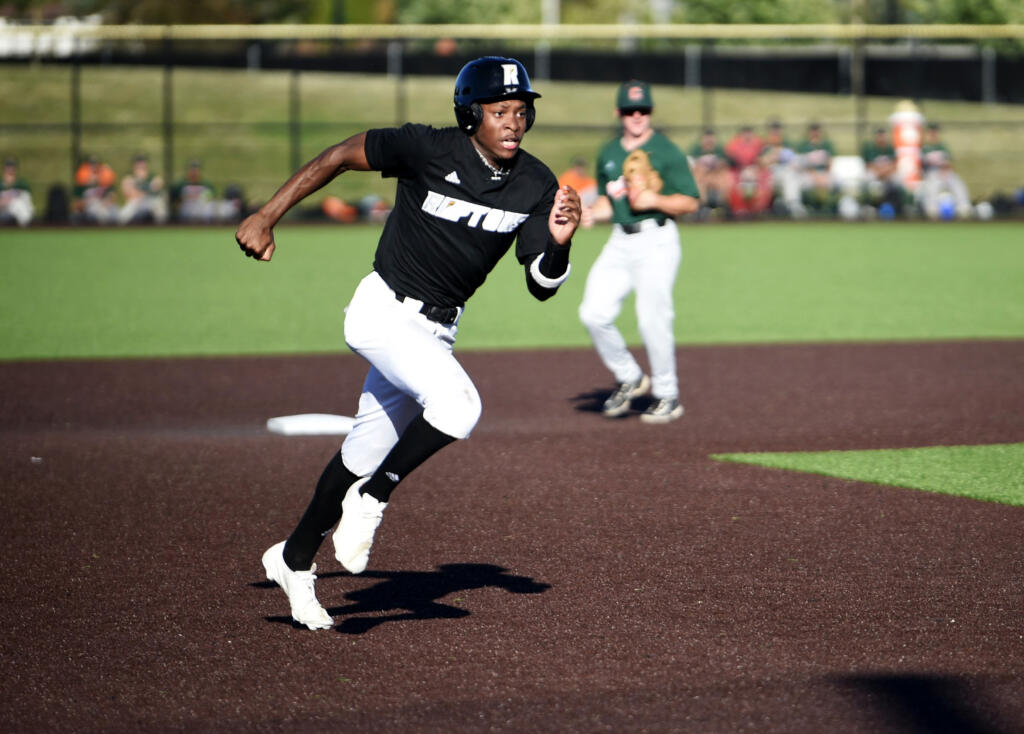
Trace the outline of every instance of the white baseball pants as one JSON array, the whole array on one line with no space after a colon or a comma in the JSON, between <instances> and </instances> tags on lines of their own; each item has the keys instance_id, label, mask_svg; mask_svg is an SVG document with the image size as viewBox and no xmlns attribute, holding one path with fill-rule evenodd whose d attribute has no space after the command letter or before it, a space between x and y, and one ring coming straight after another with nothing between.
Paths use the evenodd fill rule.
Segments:
<instances>
[{"instance_id":1,"label":"white baseball pants","mask_svg":"<svg viewBox=\"0 0 1024 734\"><path fill-rule=\"evenodd\" d=\"M658 228L652 219L651 224L635 234L627 234L617 224L588 275L579 316L590 334L599 357L620 384L640 380L643 373L614 322L620 314L623 302L631 291L635 291L638 326L650 363L653 397L660 398L679 398L675 356L673 287L682 255L678 229L673 219Z\"/></svg>"},{"instance_id":2,"label":"white baseball pants","mask_svg":"<svg viewBox=\"0 0 1024 734\"><path fill-rule=\"evenodd\" d=\"M418 311L422 303L411 299L399 302L394 293L375 271L360 282L347 308L344 326L345 340L351 349L369 361L371 366L364 383L353 428L342 444L342 456L347 469L360 476L371 475L381 463L411 420L422 410L426 421L440 431L458 439L467 438L478 421L481 413L480 397L471 379L452 354L458 324L442 325L429 320Z\"/></svg>"}]
</instances>

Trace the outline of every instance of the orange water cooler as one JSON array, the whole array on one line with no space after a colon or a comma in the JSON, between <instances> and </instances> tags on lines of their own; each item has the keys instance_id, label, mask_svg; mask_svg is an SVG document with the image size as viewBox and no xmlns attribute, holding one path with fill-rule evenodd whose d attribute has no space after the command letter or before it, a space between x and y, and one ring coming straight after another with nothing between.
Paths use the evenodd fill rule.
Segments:
<instances>
[{"instance_id":1,"label":"orange water cooler","mask_svg":"<svg viewBox=\"0 0 1024 734\"><path fill-rule=\"evenodd\" d=\"M905 187L913 191L921 181L921 161L922 133L924 118L911 100L904 100L899 103L889 119L896 158L897 169Z\"/></svg>"}]
</instances>

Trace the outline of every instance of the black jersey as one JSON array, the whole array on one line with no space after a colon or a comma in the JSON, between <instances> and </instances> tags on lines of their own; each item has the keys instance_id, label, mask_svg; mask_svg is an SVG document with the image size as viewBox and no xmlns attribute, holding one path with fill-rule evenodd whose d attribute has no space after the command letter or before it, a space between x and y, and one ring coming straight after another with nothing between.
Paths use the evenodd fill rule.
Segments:
<instances>
[{"instance_id":1,"label":"black jersey","mask_svg":"<svg viewBox=\"0 0 1024 734\"><path fill-rule=\"evenodd\" d=\"M397 177L396 203L387 220L375 255L374 268L394 291L439 306L461 306L467 301L510 247L513 239L517 239L516 256L523 265L544 251L550 238L548 219L558 186L556 177L542 162L520 149L506 175L497 180L480 159L470 139L456 127L437 129L425 125L407 124L399 128L376 129L366 132L365 151L369 165L386 177Z\"/></svg>"}]
</instances>

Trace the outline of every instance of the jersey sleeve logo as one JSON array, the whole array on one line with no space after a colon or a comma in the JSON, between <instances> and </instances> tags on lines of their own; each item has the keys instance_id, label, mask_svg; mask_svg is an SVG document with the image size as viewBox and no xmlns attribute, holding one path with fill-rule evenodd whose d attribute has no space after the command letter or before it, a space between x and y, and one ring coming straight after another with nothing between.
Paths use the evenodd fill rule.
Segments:
<instances>
[{"instance_id":1,"label":"jersey sleeve logo","mask_svg":"<svg viewBox=\"0 0 1024 734\"><path fill-rule=\"evenodd\" d=\"M628 189L625 178L624 176L619 176L617 179L609 181L606 186L606 193L610 199L619 199L624 197L628 194Z\"/></svg>"},{"instance_id":2,"label":"jersey sleeve logo","mask_svg":"<svg viewBox=\"0 0 1024 734\"><path fill-rule=\"evenodd\" d=\"M429 190L421 206L422 211L430 215L447 221L458 222L465 220L466 227L497 233L512 233L528 218L527 214L496 209L448 196Z\"/></svg>"}]
</instances>

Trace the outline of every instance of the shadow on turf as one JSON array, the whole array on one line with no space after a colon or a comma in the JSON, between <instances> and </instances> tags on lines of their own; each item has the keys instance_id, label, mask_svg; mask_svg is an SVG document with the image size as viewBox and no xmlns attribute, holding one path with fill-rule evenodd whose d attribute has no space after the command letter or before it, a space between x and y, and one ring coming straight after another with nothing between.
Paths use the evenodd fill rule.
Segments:
<instances>
[{"instance_id":1,"label":"shadow on turf","mask_svg":"<svg viewBox=\"0 0 1024 734\"><path fill-rule=\"evenodd\" d=\"M453 619L470 615L468 610L438 601L454 593L487 587L492 587L519 594L541 593L550 588L549 584L535 581L529 577L508 574L508 569L492 564L459 563L442 565L430 572L406 571L369 571L359 574L359 578L379 579L378 583L346 593L344 597L352 603L344 606L326 608L332 617L346 616L336 630L345 634L362 634L383 623L407 620ZM266 617L267 621L297 626L289 615ZM352 577L347 572L318 574L319 581L339 577ZM260 588L277 588L275 583L267 581L250 584ZM453 602L463 601L456 597Z\"/></svg>"},{"instance_id":2,"label":"shadow on turf","mask_svg":"<svg viewBox=\"0 0 1024 734\"><path fill-rule=\"evenodd\" d=\"M911 734L1008 734L1011 730L992 722L994 714L992 703L982 690L984 682L972 677L943 675L908 675L880 673L870 674L832 676L831 680L839 685L862 705L869 705L886 718L890 727L885 730Z\"/></svg>"}]
</instances>

